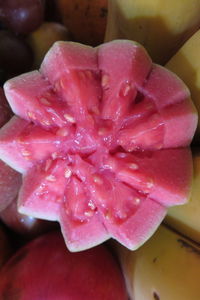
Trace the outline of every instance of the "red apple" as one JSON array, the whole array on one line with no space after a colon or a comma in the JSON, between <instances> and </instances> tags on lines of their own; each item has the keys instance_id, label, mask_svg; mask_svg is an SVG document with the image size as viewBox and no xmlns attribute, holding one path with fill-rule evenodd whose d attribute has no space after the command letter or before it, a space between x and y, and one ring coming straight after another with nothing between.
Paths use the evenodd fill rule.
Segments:
<instances>
[{"instance_id":1,"label":"red apple","mask_svg":"<svg viewBox=\"0 0 200 300\"><path fill-rule=\"evenodd\" d=\"M5 299L36 300L36 299L55 300L127 300L127 293L125 289L124 280L120 270L118 264L106 247L103 245L81 252L72 253L67 250L63 239L60 233L55 231L38 238L34 240L19 250L5 265L0 272L0 299Z\"/></svg>"}]
</instances>

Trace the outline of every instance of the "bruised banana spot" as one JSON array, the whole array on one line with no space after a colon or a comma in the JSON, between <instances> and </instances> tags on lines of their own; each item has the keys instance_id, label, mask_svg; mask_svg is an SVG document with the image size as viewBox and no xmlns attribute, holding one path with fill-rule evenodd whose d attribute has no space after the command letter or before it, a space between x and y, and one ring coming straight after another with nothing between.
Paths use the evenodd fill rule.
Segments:
<instances>
[{"instance_id":1,"label":"bruised banana spot","mask_svg":"<svg viewBox=\"0 0 200 300\"><path fill-rule=\"evenodd\" d=\"M177 239L177 241L181 246L181 248L185 248L187 251L195 254L200 255L200 249L199 249L191 244L192 243L189 243L182 239Z\"/></svg>"},{"instance_id":2,"label":"bruised banana spot","mask_svg":"<svg viewBox=\"0 0 200 300\"><path fill-rule=\"evenodd\" d=\"M156 293L154 290L153 295L154 300L161 300L158 294L157 295L157 291Z\"/></svg>"}]
</instances>

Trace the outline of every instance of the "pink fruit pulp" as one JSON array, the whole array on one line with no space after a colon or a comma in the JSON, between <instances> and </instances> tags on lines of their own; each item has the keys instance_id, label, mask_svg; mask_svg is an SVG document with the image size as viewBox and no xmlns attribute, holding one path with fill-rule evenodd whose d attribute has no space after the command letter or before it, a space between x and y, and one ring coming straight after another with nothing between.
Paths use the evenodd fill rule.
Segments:
<instances>
[{"instance_id":1,"label":"pink fruit pulp","mask_svg":"<svg viewBox=\"0 0 200 300\"><path fill-rule=\"evenodd\" d=\"M17 170L23 173L23 182L18 201L20 212L44 219L59 221L68 248L73 251L87 249L113 237L130 249L136 249L154 232L166 214L167 207L185 203L188 199L192 174L192 160L189 146L197 124L197 113L190 99L190 94L183 82L172 73L160 66L153 64L145 50L137 43L119 40L104 44L96 48L69 42L57 42L47 54L39 71L34 71L12 79L5 84L5 92L10 105L16 115L2 129L0 135L0 157Z\"/></svg>"}]
</instances>

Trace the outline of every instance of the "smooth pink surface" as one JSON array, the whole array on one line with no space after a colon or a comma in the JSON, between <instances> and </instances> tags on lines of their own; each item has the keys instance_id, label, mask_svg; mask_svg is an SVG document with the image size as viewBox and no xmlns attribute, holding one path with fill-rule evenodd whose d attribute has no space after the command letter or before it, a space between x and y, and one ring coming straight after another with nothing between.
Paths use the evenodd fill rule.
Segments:
<instances>
[{"instance_id":1,"label":"smooth pink surface","mask_svg":"<svg viewBox=\"0 0 200 300\"><path fill-rule=\"evenodd\" d=\"M17 252L15 256L4 266L0 273L0 299L7 299L34 300L38 299L53 300L121 300L127 300L127 296L123 277L117 263L105 246L102 245L92 249L79 253L72 253L67 250L62 237L57 231L38 238Z\"/></svg>"}]
</instances>

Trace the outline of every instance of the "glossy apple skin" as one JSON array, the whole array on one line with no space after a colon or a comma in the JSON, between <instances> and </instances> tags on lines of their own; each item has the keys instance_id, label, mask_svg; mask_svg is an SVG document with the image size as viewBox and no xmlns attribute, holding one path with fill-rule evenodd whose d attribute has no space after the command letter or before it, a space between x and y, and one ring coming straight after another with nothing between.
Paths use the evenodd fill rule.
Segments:
<instances>
[{"instance_id":1,"label":"glossy apple skin","mask_svg":"<svg viewBox=\"0 0 200 300\"><path fill-rule=\"evenodd\" d=\"M0 273L0 299L4 300L7 299L33 300L39 299L52 300L58 299L63 300L128 300L123 277L118 264L112 255L104 245L99 246L82 252L73 253L68 251L65 245L64 241L60 232L55 231L34 240L19 250L8 262L2 269Z\"/></svg>"}]
</instances>

